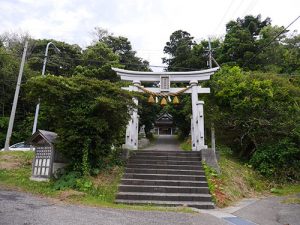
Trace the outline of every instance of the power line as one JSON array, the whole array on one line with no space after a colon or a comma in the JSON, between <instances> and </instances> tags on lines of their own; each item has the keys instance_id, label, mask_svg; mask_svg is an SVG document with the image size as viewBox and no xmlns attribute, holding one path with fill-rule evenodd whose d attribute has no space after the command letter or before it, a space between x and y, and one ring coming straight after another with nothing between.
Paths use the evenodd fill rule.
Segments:
<instances>
[{"instance_id":1,"label":"power line","mask_svg":"<svg viewBox=\"0 0 300 225\"><path fill-rule=\"evenodd\" d=\"M233 17L236 17L236 13L240 8L242 5L244 1L245 0L240 0L239 5L237 6L232 14Z\"/></svg>"},{"instance_id":2,"label":"power line","mask_svg":"<svg viewBox=\"0 0 300 225\"><path fill-rule=\"evenodd\" d=\"M267 47L273 42L282 34L293 24L300 18L300 16L299 16L295 19L286 27L274 37L266 44L260 48L259 48L257 53L248 60L243 64L243 68L245 66L255 58Z\"/></svg>"},{"instance_id":3,"label":"power line","mask_svg":"<svg viewBox=\"0 0 300 225\"><path fill-rule=\"evenodd\" d=\"M153 65L141 64L129 63L114 61L108 61L92 60L80 59L76 59L72 58L74 59L70 59L70 61L76 61L90 63L96 63L100 64L109 63L115 63L127 66L132 66L145 67L145 66L157 68L171 68L176 69L193 70L199 70L200 68L185 67L171 66ZM53 62L55 61L50 59L52 58L55 58L55 56L49 56L48 58L48 62Z\"/></svg>"},{"instance_id":4,"label":"power line","mask_svg":"<svg viewBox=\"0 0 300 225\"><path fill-rule=\"evenodd\" d=\"M235 0L231 0L231 1L225 12L222 17L220 21L216 27L215 30L215 34L216 32L217 31L218 31L220 26L227 15Z\"/></svg>"},{"instance_id":5,"label":"power line","mask_svg":"<svg viewBox=\"0 0 300 225\"><path fill-rule=\"evenodd\" d=\"M242 16L243 15L244 15L248 14L248 10L249 12L253 10L256 5L258 1L259 0L251 0L251 1L243 12Z\"/></svg>"}]
</instances>

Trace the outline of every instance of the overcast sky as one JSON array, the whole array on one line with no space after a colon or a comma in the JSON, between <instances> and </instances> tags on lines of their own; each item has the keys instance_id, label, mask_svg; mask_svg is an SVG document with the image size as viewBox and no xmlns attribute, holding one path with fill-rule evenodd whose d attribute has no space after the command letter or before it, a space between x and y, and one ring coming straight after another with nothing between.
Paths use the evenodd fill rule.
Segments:
<instances>
[{"instance_id":1,"label":"overcast sky","mask_svg":"<svg viewBox=\"0 0 300 225\"><path fill-rule=\"evenodd\" d=\"M225 32L225 24L230 20L250 14L256 15L260 13L263 19L270 16L273 25L280 25L286 26L298 16L300 15L300 0L199 0L87 0L0 0L0 33L7 32L27 32L34 38L50 38L70 43L74 43L78 44L82 47L89 45L93 38L91 34L95 27L101 27L116 35L126 36L131 41L134 50L136 50L139 56L149 61L151 65L162 65L161 59L163 56L163 48L168 40L172 32L179 29L185 30L198 40L204 39L210 36L222 36ZM289 29L294 30L300 30L300 19Z\"/></svg>"}]
</instances>

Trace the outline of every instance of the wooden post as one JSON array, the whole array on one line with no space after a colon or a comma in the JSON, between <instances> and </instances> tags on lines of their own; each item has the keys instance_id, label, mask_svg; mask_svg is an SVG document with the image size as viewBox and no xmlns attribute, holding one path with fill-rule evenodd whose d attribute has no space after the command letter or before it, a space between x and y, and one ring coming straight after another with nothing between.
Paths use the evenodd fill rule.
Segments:
<instances>
[{"instance_id":1,"label":"wooden post","mask_svg":"<svg viewBox=\"0 0 300 225\"><path fill-rule=\"evenodd\" d=\"M215 132L214 125L212 122L211 133L211 147L214 153L215 153L216 148L215 143Z\"/></svg>"}]
</instances>

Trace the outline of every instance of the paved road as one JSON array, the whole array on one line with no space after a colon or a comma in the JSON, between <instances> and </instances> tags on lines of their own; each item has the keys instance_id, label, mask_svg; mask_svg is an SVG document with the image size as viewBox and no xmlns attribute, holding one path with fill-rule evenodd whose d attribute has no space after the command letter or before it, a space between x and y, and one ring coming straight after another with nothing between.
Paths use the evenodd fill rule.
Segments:
<instances>
[{"instance_id":1,"label":"paved road","mask_svg":"<svg viewBox=\"0 0 300 225\"><path fill-rule=\"evenodd\" d=\"M266 198L258 201L243 208L233 213L235 215L249 220L258 224L267 225L300 225L300 204L287 204L282 202L289 197L269 197L271 198ZM300 197L300 194L297 195Z\"/></svg>"},{"instance_id":2,"label":"paved road","mask_svg":"<svg viewBox=\"0 0 300 225\"><path fill-rule=\"evenodd\" d=\"M99 208L60 204L44 199L33 196L29 194L12 191L8 191L0 190L0 224L3 225L82 225L94 224L109 225L223 225L227 224L226 222L207 214L201 214L197 213L193 214L183 213L165 212L135 211L115 209Z\"/></svg>"},{"instance_id":3,"label":"paved road","mask_svg":"<svg viewBox=\"0 0 300 225\"><path fill-rule=\"evenodd\" d=\"M181 145L180 144L175 135L159 135L156 140L154 144L148 147L143 149L144 150L151 150L172 151L180 151L182 150L179 145Z\"/></svg>"},{"instance_id":4,"label":"paved road","mask_svg":"<svg viewBox=\"0 0 300 225\"><path fill-rule=\"evenodd\" d=\"M287 204L281 202L288 197L271 197L252 202L243 207L229 207L228 210L224 209L220 210L200 210L200 213L191 214L185 213L164 212L142 211L123 210L119 209L99 208L65 204L52 200L36 197L29 194L13 191L0 190L0 224L3 225L82 225L94 224L109 225L200 225L249 225L257 224L264 225L300 225L300 204ZM229 209L234 208L234 210Z\"/></svg>"}]
</instances>

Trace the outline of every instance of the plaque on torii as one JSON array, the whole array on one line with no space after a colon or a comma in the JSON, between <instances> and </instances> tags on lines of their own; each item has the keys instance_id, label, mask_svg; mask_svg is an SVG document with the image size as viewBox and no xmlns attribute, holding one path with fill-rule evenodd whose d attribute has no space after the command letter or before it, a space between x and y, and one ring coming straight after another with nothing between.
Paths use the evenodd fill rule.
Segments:
<instances>
[{"instance_id":1,"label":"plaque on torii","mask_svg":"<svg viewBox=\"0 0 300 225\"><path fill-rule=\"evenodd\" d=\"M184 93L190 93L192 96L192 112L191 125L192 147L192 151L199 151L204 148L207 148L204 141L204 116L203 109L204 101L198 101L198 93L210 93L210 88L204 88L198 85L199 81L209 80L211 75L213 75L220 67L216 67L214 68L199 71L177 72L155 72L133 71L116 68L112 68L122 80L130 81L134 84L127 87L121 87L126 90L131 91L143 92L144 91L138 87L141 86L141 82L160 82L160 88L148 88L146 89L154 93L158 93L165 92L174 94L185 89ZM136 108L131 114L131 119L127 125L125 147L134 150L138 149L138 114ZM190 84L190 88L172 88L170 83L182 83L182 82ZM137 99L133 100L137 105L138 103Z\"/></svg>"}]
</instances>

